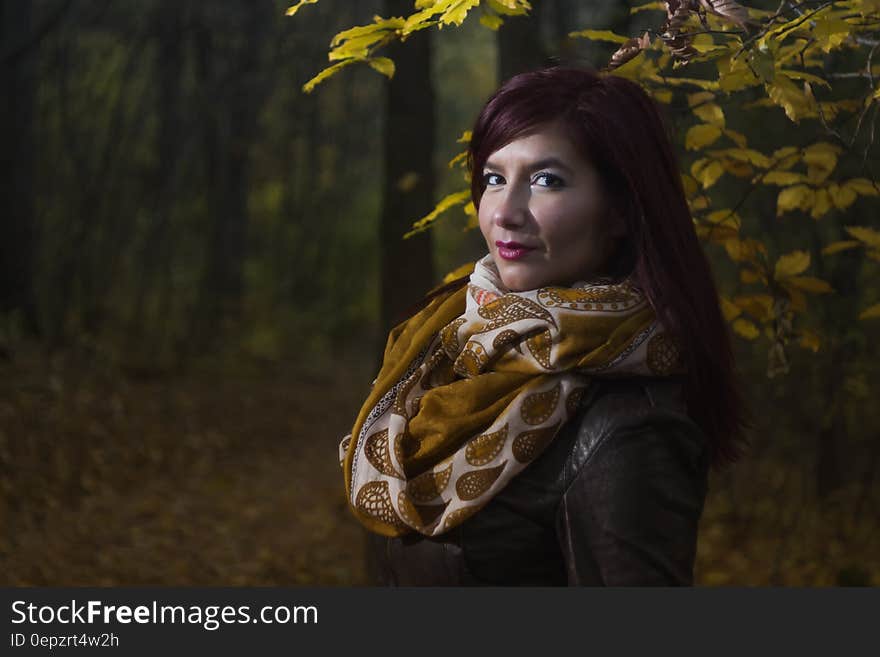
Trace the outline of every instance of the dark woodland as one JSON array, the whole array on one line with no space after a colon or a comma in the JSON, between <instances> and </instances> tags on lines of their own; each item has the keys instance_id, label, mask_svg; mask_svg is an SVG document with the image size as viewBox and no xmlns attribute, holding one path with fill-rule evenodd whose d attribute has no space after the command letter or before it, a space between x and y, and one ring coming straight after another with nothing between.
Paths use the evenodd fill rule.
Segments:
<instances>
[{"instance_id":1,"label":"dark woodland","mask_svg":"<svg viewBox=\"0 0 880 657\"><path fill-rule=\"evenodd\" d=\"M240 0L32 0L0 0L0 231L0 583L7 586L126 585L369 586L363 531L347 509L337 451L376 373L387 330L449 272L483 254L481 239L462 212L451 212L433 228L404 241L403 233L462 183L460 170L446 165L462 148L456 142L499 81L531 67L562 60L602 67L616 46L567 36L588 27L636 35L648 19L625 3L536 0L530 17L510 17L497 33L470 19L458 28L422 30L386 52L398 65L392 80L363 65L352 65L306 94L301 86L327 65L328 44L335 33L381 16L410 14L413 0L323 0L287 18L289 2ZM877 264L854 250L814 261L814 272L835 288L798 317L824 337L818 350L791 348L787 372L768 375L768 341L735 337L737 360L755 421L748 453L733 468L713 473L700 531L695 580L699 586L880 586L880 496L879 319L858 320L859 310L880 300ZM863 198L823 223L775 216L772 197L757 193L748 200L764 240L772 249L783 237L818 255L819 226L876 225L878 198ZM729 122L748 134L752 149L779 139L798 144L813 125L779 120L758 126L727 108ZM721 290L737 289L737 273L720 249L706 245ZM689 117L667 106L672 131L685 131ZM865 148L865 166L876 165L877 153ZM841 54L831 63L844 72L850 65Z\"/></svg>"}]
</instances>

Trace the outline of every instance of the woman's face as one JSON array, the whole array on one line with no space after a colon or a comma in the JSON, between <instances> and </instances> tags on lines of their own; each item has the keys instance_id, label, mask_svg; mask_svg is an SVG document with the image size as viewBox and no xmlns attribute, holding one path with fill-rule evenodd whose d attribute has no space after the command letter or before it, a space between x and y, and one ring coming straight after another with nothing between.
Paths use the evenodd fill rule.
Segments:
<instances>
[{"instance_id":1,"label":"woman's face","mask_svg":"<svg viewBox=\"0 0 880 657\"><path fill-rule=\"evenodd\" d=\"M616 249L617 240L625 234L624 222L609 215L606 195L601 177L592 164L581 156L567 137L562 123L551 123L504 146L489 156L482 171L486 187L479 204L479 225L504 284L510 291L524 291L550 285L567 285L599 275Z\"/></svg>"}]
</instances>

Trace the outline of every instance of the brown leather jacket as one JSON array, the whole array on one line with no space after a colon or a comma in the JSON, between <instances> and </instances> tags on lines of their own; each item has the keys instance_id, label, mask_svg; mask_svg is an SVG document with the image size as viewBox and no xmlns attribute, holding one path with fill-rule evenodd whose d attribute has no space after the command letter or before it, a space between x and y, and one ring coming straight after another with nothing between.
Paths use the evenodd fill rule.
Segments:
<instances>
[{"instance_id":1,"label":"brown leather jacket","mask_svg":"<svg viewBox=\"0 0 880 657\"><path fill-rule=\"evenodd\" d=\"M368 540L368 568L375 584L395 586L548 585L692 585L698 526L707 490L708 456L704 434L684 412L680 383L669 379L623 379L596 381L581 408L541 456L518 475L478 513L449 532L433 538L413 534L393 539L371 534Z\"/></svg>"}]
</instances>

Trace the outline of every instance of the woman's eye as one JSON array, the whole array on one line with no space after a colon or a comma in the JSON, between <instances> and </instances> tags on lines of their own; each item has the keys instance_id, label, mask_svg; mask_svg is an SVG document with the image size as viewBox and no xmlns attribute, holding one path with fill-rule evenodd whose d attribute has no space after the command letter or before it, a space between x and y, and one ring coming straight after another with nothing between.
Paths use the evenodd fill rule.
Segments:
<instances>
[{"instance_id":1,"label":"woman's eye","mask_svg":"<svg viewBox=\"0 0 880 657\"><path fill-rule=\"evenodd\" d=\"M562 179L550 173L543 172L536 175L534 179L535 184L539 184L540 186L553 187L561 186L563 183Z\"/></svg>"},{"instance_id":2,"label":"woman's eye","mask_svg":"<svg viewBox=\"0 0 880 657\"><path fill-rule=\"evenodd\" d=\"M500 184L503 182L503 178L497 174L491 173L486 173L483 178L485 183L487 186Z\"/></svg>"}]
</instances>

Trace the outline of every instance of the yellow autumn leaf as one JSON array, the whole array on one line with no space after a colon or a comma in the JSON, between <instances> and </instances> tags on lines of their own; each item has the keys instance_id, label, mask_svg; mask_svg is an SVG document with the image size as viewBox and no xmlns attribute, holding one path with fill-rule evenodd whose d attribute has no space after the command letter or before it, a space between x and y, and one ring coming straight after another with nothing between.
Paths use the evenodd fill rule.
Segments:
<instances>
[{"instance_id":1,"label":"yellow autumn leaf","mask_svg":"<svg viewBox=\"0 0 880 657\"><path fill-rule=\"evenodd\" d=\"M451 168L458 164L463 164L466 162L468 151L462 151L453 158L448 162L448 167Z\"/></svg>"},{"instance_id":2,"label":"yellow autumn leaf","mask_svg":"<svg viewBox=\"0 0 880 657\"><path fill-rule=\"evenodd\" d=\"M794 70L780 70L779 72L784 74L790 78L803 80L814 84L818 84L830 89L830 84L825 80L819 76L802 71Z\"/></svg>"},{"instance_id":3,"label":"yellow autumn leaf","mask_svg":"<svg viewBox=\"0 0 880 657\"><path fill-rule=\"evenodd\" d=\"M752 176L754 172L754 170L752 166L745 162L727 159L723 159L722 164L726 172L741 178L748 178Z\"/></svg>"},{"instance_id":4,"label":"yellow autumn leaf","mask_svg":"<svg viewBox=\"0 0 880 657\"><path fill-rule=\"evenodd\" d=\"M500 14L510 16L524 15L532 8L528 0L488 0L488 4L491 9Z\"/></svg>"},{"instance_id":5,"label":"yellow autumn leaf","mask_svg":"<svg viewBox=\"0 0 880 657\"><path fill-rule=\"evenodd\" d=\"M810 264L810 254L805 251L799 250L780 256L776 263L774 271L774 278L778 280L791 277L800 274L808 268Z\"/></svg>"},{"instance_id":6,"label":"yellow autumn leaf","mask_svg":"<svg viewBox=\"0 0 880 657\"><path fill-rule=\"evenodd\" d=\"M707 154L716 157L727 157L752 164L760 168L768 168L771 164L770 159L762 153L753 149L743 148L729 148L727 149L712 150Z\"/></svg>"},{"instance_id":7,"label":"yellow autumn leaf","mask_svg":"<svg viewBox=\"0 0 880 657\"><path fill-rule=\"evenodd\" d=\"M798 123L800 119L815 114L815 101L811 101L800 87L787 76L777 73L771 82L765 82L765 89L768 96L773 103L783 108L786 114L791 121Z\"/></svg>"},{"instance_id":8,"label":"yellow autumn leaf","mask_svg":"<svg viewBox=\"0 0 880 657\"><path fill-rule=\"evenodd\" d=\"M331 76L341 69L358 61L355 59L348 59L334 64L324 69L303 85L302 90L306 93L311 93L315 86Z\"/></svg>"},{"instance_id":9,"label":"yellow autumn leaf","mask_svg":"<svg viewBox=\"0 0 880 657\"><path fill-rule=\"evenodd\" d=\"M412 229L404 235L405 239L426 229L444 212L450 208L464 203L469 199L471 194L470 190L464 190L447 195L441 200L429 214L414 223Z\"/></svg>"},{"instance_id":10,"label":"yellow autumn leaf","mask_svg":"<svg viewBox=\"0 0 880 657\"><path fill-rule=\"evenodd\" d=\"M765 280L763 275L757 271L753 269L742 269L739 273L740 280L745 284L751 284L759 282L759 281L764 282Z\"/></svg>"},{"instance_id":11,"label":"yellow autumn leaf","mask_svg":"<svg viewBox=\"0 0 880 657\"><path fill-rule=\"evenodd\" d=\"M742 313L741 309L724 296L720 296L721 308L725 320L729 322L736 318Z\"/></svg>"},{"instance_id":12,"label":"yellow autumn leaf","mask_svg":"<svg viewBox=\"0 0 880 657\"><path fill-rule=\"evenodd\" d=\"M734 303L760 321L772 318L773 299L769 294L754 294L752 295L739 295L733 299Z\"/></svg>"},{"instance_id":13,"label":"yellow autumn leaf","mask_svg":"<svg viewBox=\"0 0 880 657\"><path fill-rule=\"evenodd\" d=\"M780 216L787 211L795 209L809 209L814 197L814 191L806 185L795 185L781 190L777 198L777 206L776 217Z\"/></svg>"},{"instance_id":14,"label":"yellow autumn leaf","mask_svg":"<svg viewBox=\"0 0 880 657\"><path fill-rule=\"evenodd\" d=\"M399 17L394 17L386 19L375 15L373 24L356 26L343 31L335 35L331 41L331 48L336 48L346 42L364 37L370 37L378 40L386 36L390 33L403 28L405 20Z\"/></svg>"},{"instance_id":15,"label":"yellow autumn leaf","mask_svg":"<svg viewBox=\"0 0 880 657\"><path fill-rule=\"evenodd\" d=\"M825 281L817 278L805 276L792 276L785 279L785 283L805 291L815 293L830 293L835 290Z\"/></svg>"},{"instance_id":16,"label":"yellow autumn leaf","mask_svg":"<svg viewBox=\"0 0 880 657\"><path fill-rule=\"evenodd\" d=\"M652 97L656 100L665 104L668 104L672 102L672 91L667 89L657 89L652 91Z\"/></svg>"},{"instance_id":17,"label":"yellow autumn leaf","mask_svg":"<svg viewBox=\"0 0 880 657\"><path fill-rule=\"evenodd\" d=\"M852 31L853 26L843 20L832 18L826 18L816 22L812 30L816 40L816 45L826 53L839 46L845 41Z\"/></svg>"},{"instance_id":18,"label":"yellow autumn leaf","mask_svg":"<svg viewBox=\"0 0 880 657\"><path fill-rule=\"evenodd\" d=\"M712 224L730 226L737 229L742 225L742 221L738 214L729 209L719 209L707 214L706 221Z\"/></svg>"},{"instance_id":19,"label":"yellow autumn leaf","mask_svg":"<svg viewBox=\"0 0 880 657\"><path fill-rule=\"evenodd\" d=\"M805 163L826 169L833 170L837 163L838 155L842 150L840 147L828 142L817 142L803 149L803 153L802 157Z\"/></svg>"},{"instance_id":20,"label":"yellow autumn leaf","mask_svg":"<svg viewBox=\"0 0 880 657\"><path fill-rule=\"evenodd\" d=\"M780 170L788 170L800 161L801 155L801 150L795 147L788 146L776 149L772 155L772 159L775 163L773 168Z\"/></svg>"},{"instance_id":21,"label":"yellow autumn leaf","mask_svg":"<svg viewBox=\"0 0 880 657\"><path fill-rule=\"evenodd\" d=\"M630 37L617 34L608 30L600 30L586 29L588 30L575 31L568 34L569 38L585 38L594 41L600 41L617 43L622 44L628 42Z\"/></svg>"},{"instance_id":22,"label":"yellow autumn leaf","mask_svg":"<svg viewBox=\"0 0 880 657\"><path fill-rule=\"evenodd\" d=\"M761 80L747 67L730 71L725 67L720 65L719 70L718 86L723 92L732 93L759 84Z\"/></svg>"},{"instance_id":23,"label":"yellow autumn leaf","mask_svg":"<svg viewBox=\"0 0 880 657\"><path fill-rule=\"evenodd\" d=\"M691 173L696 180L701 184L704 189L711 187L724 173L724 166L717 160L710 161L706 159L702 159L695 162L692 166Z\"/></svg>"},{"instance_id":24,"label":"yellow autumn leaf","mask_svg":"<svg viewBox=\"0 0 880 657\"><path fill-rule=\"evenodd\" d=\"M699 224L694 227L698 237L703 240L709 240L716 243L724 244L727 240L737 238L738 234L737 229L728 226Z\"/></svg>"},{"instance_id":25,"label":"yellow autumn leaf","mask_svg":"<svg viewBox=\"0 0 880 657\"><path fill-rule=\"evenodd\" d=\"M661 77L658 75L654 74L650 76L651 80L660 84L677 86L688 85L693 85L708 91L719 89L719 83L714 80L710 80L685 77Z\"/></svg>"},{"instance_id":26,"label":"yellow autumn leaf","mask_svg":"<svg viewBox=\"0 0 880 657\"><path fill-rule=\"evenodd\" d=\"M768 172L762 179L764 183L784 186L788 186L806 182L806 178L803 174L795 172L774 170Z\"/></svg>"},{"instance_id":27,"label":"yellow autumn leaf","mask_svg":"<svg viewBox=\"0 0 880 657\"><path fill-rule=\"evenodd\" d=\"M642 11L649 10L666 11L666 2L649 2L649 3L629 8L630 14L634 14Z\"/></svg>"},{"instance_id":28,"label":"yellow autumn leaf","mask_svg":"<svg viewBox=\"0 0 880 657\"><path fill-rule=\"evenodd\" d=\"M646 59L644 49L636 55L621 65L611 70L611 73L616 76L632 80L638 80L642 73L643 66L650 64Z\"/></svg>"},{"instance_id":29,"label":"yellow autumn leaf","mask_svg":"<svg viewBox=\"0 0 880 657\"><path fill-rule=\"evenodd\" d=\"M390 58L384 57L375 57L367 60L370 66L387 77L392 78L395 72L395 64Z\"/></svg>"},{"instance_id":30,"label":"yellow autumn leaf","mask_svg":"<svg viewBox=\"0 0 880 657\"><path fill-rule=\"evenodd\" d=\"M448 7L449 2L436 2L413 14L407 17L400 29L402 35L408 35L432 24L432 20L435 15L443 11Z\"/></svg>"},{"instance_id":31,"label":"yellow autumn leaf","mask_svg":"<svg viewBox=\"0 0 880 657\"><path fill-rule=\"evenodd\" d=\"M475 266L475 262L468 262L454 269L446 274L443 279L443 284L446 284L464 276L470 274L474 271Z\"/></svg>"},{"instance_id":32,"label":"yellow autumn leaf","mask_svg":"<svg viewBox=\"0 0 880 657\"><path fill-rule=\"evenodd\" d=\"M692 110L696 116L707 124L715 125L723 129L725 124L725 118L722 108L715 103L708 103L699 105Z\"/></svg>"},{"instance_id":33,"label":"yellow autumn leaf","mask_svg":"<svg viewBox=\"0 0 880 657\"><path fill-rule=\"evenodd\" d=\"M840 241L834 242L824 247L821 252L824 255L831 255L846 250L860 246L861 242L854 240L846 240L844 241Z\"/></svg>"},{"instance_id":34,"label":"yellow autumn leaf","mask_svg":"<svg viewBox=\"0 0 880 657\"><path fill-rule=\"evenodd\" d=\"M825 215L832 207L830 196L827 190L823 189L820 189L815 191L813 202L810 209L810 214L813 219L818 219Z\"/></svg>"},{"instance_id":35,"label":"yellow autumn leaf","mask_svg":"<svg viewBox=\"0 0 880 657\"><path fill-rule=\"evenodd\" d=\"M743 318L738 318L733 321L732 327L735 332L744 338L749 340L753 340L760 336L760 332L756 326L751 322Z\"/></svg>"},{"instance_id":36,"label":"yellow autumn leaf","mask_svg":"<svg viewBox=\"0 0 880 657\"><path fill-rule=\"evenodd\" d=\"M717 125L709 124L698 124L691 127L687 132L685 138L685 145L688 150L697 150L716 141L722 134L721 128Z\"/></svg>"},{"instance_id":37,"label":"yellow autumn leaf","mask_svg":"<svg viewBox=\"0 0 880 657\"><path fill-rule=\"evenodd\" d=\"M880 232L869 227L857 226L848 226L844 228L851 236L869 246L873 248L880 248Z\"/></svg>"},{"instance_id":38,"label":"yellow autumn leaf","mask_svg":"<svg viewBox=\"0 0 880 657\"><path fill-rule=\"evenodd\" d=\"M871 306L862 311L859 316L859 319L864 319L875 318L880 317L880 303Z\"/></svg>"},{"instance_id":39,"label":"yellow autumn leaf","mask_svg":"<svg viewBox=\"0 0 880 657\"><path fill-rule=\"evenodd\" d=\"M724 246L730 258L736 262L753 261L756 259L759 252L765 253L766 249L760 241L750 238L743 239L735 238L731 238L724 241Z\"/></svg>"},{"instance_id":40,"label":"yellow autumn leaf","mask_svg":"<svg viewBox=\"0 0 880 657\"><path fill-rule=\"evenodd\" d=\"M723 133L741 148L745 149L747 146L747 141L745 135L737 131L730 129L725 129Z\"/></svg>"},{"instance_id":41,"label":"yellow autumn leaf","mask_svg":"<svg viewBox=\"0 0 880 657\"><path fill-rule=\"evenodd\" d=\"M496 14L490 13L485 13L481 15L479 20L481 24L490 29L496 32L503 23L503 19Z\"/></svg>"},{"instance_id":42,"label":"yellow autumn leaf","mask_svg":"<svg viewBox=\"0 0 880 657\"><path fill-rule=\"evenodd\" d=\"M808 349L815 353L819 351L821 344L820 337L812 331L804 330L801 334L799 345L803 348Z\"/></svg>"},{"instance_id":43,"label":"yellow autumn leaf","mask_svg":"<svg viewBox=\"0 0 880 657\"><path fill-rule=\"evenodd\" d=\"M794 312L806 312L807 308L807 299L804 292L795 287L786 285L785 287L790 299L790 310Z\"/></svg>"},{"instance_id":44,"label":"yellow autumn leaf","mask_svg":"<svg viewBox=\"0 0 880 657\"><path fill-rule=\"evenodd\" d=\"M848 180L844 184L845 187L861 195L870 196L874 196L878 195L878 187L871 180L864 178L857 178Z\"/></svg>"},{"instance_id":45,"label":"yellow autumn leaf","mask_svg":"<svg viewBox=\"0 0 880 657\"><path fill-rule=\"evenodd\" d=\"M828 185L827 190L832 202L837 209L844 209L850 206L857 198L857 193L851 188L844 186L840 186L834 182Z\"/></svg>"},{"instance_id":46,"label":"yellow autumn leaf","mask_svg":"<svg viewBox=\"0 0 880 657\"><path fill-rule=\"evenodd\" d=\"M286 16L292 16L296 14L299 9L305 5L310 4L314 4L318 2L318 0L301 0L295 4L289 7L286 11Z\"/></svg>"},{"instance_id":47,"label":"yellow autumn leaf","mask_svg":"<svg viewBox=\"0 0 880 657\"><path fill-rule=\"evenodd\" d=\"M480 0L454 0L448 3L448 7L444 13L440 16L441 25L446 24L454 24L460 26L464 21L469 11L480 4ZM442 2L438 2L435 7L442 5Z\"/></svg>"},{"instance_id":48,"label":"yellow autumn leaf","mask_svg":"<svg viewBox=\"0 0 880 657\"><path fill-rule=\"evenodd\" d=\"M709 91L701 91L687 94L687 98L688 106L692 108L698 105L711 101L715 99L715 94Z\"/></svg>"}]
</instances>

